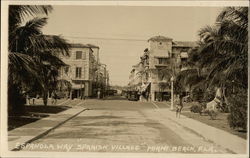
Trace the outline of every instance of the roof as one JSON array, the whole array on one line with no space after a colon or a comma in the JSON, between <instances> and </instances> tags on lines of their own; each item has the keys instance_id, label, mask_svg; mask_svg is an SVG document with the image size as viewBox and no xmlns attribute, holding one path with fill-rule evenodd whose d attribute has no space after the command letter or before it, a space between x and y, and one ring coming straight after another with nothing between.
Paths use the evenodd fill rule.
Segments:
<instances>
[{"instance_id":1,"label":"roof","mask_svg":"<svg viewBox=\"0 0 250 158\"><path fill-rule=\"evenodd\" d=\"M173 47L193 47L197 46L197 43L193 41L174 41L173 43Z\"/></svg>"},{"instance_id":2,"label":"roof","mask_svg":"<svg viewBox=\"0 0 250 158\"><path fill-rule=\"evenodd\" d=\"M79 43L71 43L70 46L71 44L71 48L88 48L93 52L92 48L94 47L91 47L88 45L83 44Z\"/></svg>"},{"instance_id":3,"label":"roof","mask_svg":"<svg viewBox=\"0 0 250 158\"><path fill-rule=\"evenodd\" d=\"M173 39L168 37L162 36L158 35L160 36L155 36L150 38L148 41L159 41L157 42L162 41L166 41L173 40Z\"/></svg>"},{"instance_id":4,"label":"roof","mask_svg":"<svg viewBox=\"0 0 250 158\"><path fill-rule=\"evenodd\" d=\"M74 48L90 48L90 47L84 44L78 43L71 43L71 47Z\"/></svg>"},{"instance_id":5,"label":"roof","mask_svg":"<svg viewBox=\"0 0 250 158\"><path fill-rule=\"evenodd\" d=\"M99 50L99 46L98 46L91 44L85 44L91 48L98 48Z\"/></svg>"}]
</instances>

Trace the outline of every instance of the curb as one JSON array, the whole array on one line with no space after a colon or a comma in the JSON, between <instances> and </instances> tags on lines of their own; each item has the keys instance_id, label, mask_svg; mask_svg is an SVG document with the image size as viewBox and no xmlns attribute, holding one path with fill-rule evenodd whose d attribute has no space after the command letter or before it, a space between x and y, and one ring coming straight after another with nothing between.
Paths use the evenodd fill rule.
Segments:
<instances>
[{"instance_id":1,"label":"curb","mask_svg":"<svg viewBox=\"0 0 250 158\"><path fill-rule=\"evenodd\" d=\"M59 123L55 126L51 128L50 128L47 130L38 135L27 141L21 144L17 147L16 146L13 150L12 148L11 151L17 151L21 150L23 146L27 145L27 144L32 142L36 140L41 138L46 135L53 130L57 128L65 123L78 115L83 112L87 110L91 110L87 108L86 108L84 109L68 118L65 120Z\"/></svg>"},{"instance_id":2,"label":"curb","mask_svg":"<svg viewBox=\"0 0 250 158\"><path fill-rule=\"evenodd\" d=\"M193 133L197 135L198 135L206 140L214 143L224 148L229 152L233 154L244 154L242 153L238 153L240 152L236 149L235 149L232 147L227 146L227 147L221 145L223 144L219 143L205 135L199 131L194 130L196 129L190 128L190 127L179 122L172 118L169 118L170 120L174 122ZM196 121L200 123L205 124L203 123L198 121L191 118L185 117L187 116L182 115L183 118L183 116L188 119L193 119L191 120ZM217 129L215 130L220 130L227 133L227 132L217 128L210 126L211 127ZM166 109L170 112L174 112L169 109ZM233 135L234 137L238 137L238 136ZM241 138L239 137L240 139L243 139ZM207 126L209 126L208 124ZM230 134L229 132L228 134ZM247 143L247 140L246 141ZM246 152L247 154L247 151Z\"/></svg>"}]
</instances>

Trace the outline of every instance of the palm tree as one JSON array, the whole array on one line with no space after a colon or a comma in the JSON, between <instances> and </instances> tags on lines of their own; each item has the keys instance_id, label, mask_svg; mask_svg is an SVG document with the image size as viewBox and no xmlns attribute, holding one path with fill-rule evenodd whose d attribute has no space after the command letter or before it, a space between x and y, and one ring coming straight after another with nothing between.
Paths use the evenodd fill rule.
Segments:
<instances>
[{"instance_id":1,"label":"palm tree","mask_svg":"<svg viewBox=\"0 0 250 158\"><path fill-rule=\"evenodd\" d=\"M188 77L186 77L186 80L191 80L187 78L200 76L200 82L197 81L193 83L189 81L188 83L200 87L201 83L206 86L203 88L210 88L216 86L224 89L224 98L227 100L227 98L232 98L232 87L237 87L240 91L244 91L247 95L248 77L248 11L248 7L227 7L220 13L217 19L217 22L215 26L207 26L203 28L199 31L200 40L198 43L198 47L193 50L193 54L190 64L194 66L199 68L197 72L193 73L189 73ZM241 109L235 108L237 113L231 114L241 117L246 115L246 110L242 110L243 106ZM247 123L241 123L240 126L245 126ZM240 92L236 98L240 98ZM232 99L230 104L232 104ZM226 101L228 103L231 101ZM239 102L236 104L240 104Z\"/></svg>"},{"instance_id":2,"label":"palm tree","mask_svg":"<svg viewBox=\"0 0 250 158\"><path fill-rule=\"evenodd\" d=\"M43 26L47 23L47 18L39 18L35 17L38 14L47 14L52 11L52 6L18 5L10 5L9 8L9 87L16 89L23 90L25 86L27 90L28 89L32 89L32 85L36 84L39 87L45 92L48 86L47 81L54 79L56 75L47 75L52 73L46 73L46 77L43 72L47 72L52 69L56 72L59 66L65 65L60 59L56 57L56 52L62 53L63 55L67 55L69 50L70 45L62 38L59 36L52 36L44 35L41 30ZM32 16L35 18L32 19L25 22L26 18ZM14 97L9 94L10 98L9 103L11 103L10 100ZM9 89L9 93L14 90ZM21 67L17 67L18 64Z\"/></svg>"},{"instance_id":3,"label":"palm tree","mask_svg":"<svg viewBox=\"0 0 250 158\"><path fill-rule=\"evenodd\" d=\"M234 8L236 7L229 7L224 9L218 17L216 22L221 25L218 27L204 28L200 30L201 37L205 34L209 34L200 48L200 55L203 56L200 61L201 65L206 66L210 69L208 77L211 81L216 81L216 77L220 76L220 82L219 83L223 84L225 80L233 80L243 87L243 88L247 88L247 70L248 38L248 29L247 31L248 17L247 19L248 8L246 7Z\"/></svg>"}]
</instances>

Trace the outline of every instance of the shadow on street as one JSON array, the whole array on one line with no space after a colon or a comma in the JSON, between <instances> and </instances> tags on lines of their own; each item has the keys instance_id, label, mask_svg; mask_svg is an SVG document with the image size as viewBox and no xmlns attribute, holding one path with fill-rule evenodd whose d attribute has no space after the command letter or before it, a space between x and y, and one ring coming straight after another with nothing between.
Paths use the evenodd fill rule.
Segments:
<instances>
[{"instance_id":1,"label":"shadow on street","mask_svg":"<svg viewBox=\"0 0 250 158\"><path fill-rule=\"evenodd\" d=\"M39 105L27 105L29 106L25 106L25 113L21 115L15 116L9 116L8 119L8 131L12 130L14 129L39 120L41 119L49 116L49 114L56 114L66 110L72 107L66 106L55 106L47 105L49 106Z\"/></svg>"},{"instance_id":2,"label":"shadow on street","mask_svg":"<svg viewBox=\"0 0 250 158\"><path fill-rule=\"evenodd\" d=\"M103 99L104 100L126 100L128 99L123 96L117 95L114 96L108 96Z\"/></svg>"}]
</instances>

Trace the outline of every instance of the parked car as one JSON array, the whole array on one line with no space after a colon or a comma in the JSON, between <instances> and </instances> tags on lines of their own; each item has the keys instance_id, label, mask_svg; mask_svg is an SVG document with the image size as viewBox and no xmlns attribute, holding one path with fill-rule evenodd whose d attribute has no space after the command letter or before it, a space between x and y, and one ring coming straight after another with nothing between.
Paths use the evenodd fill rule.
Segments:
<instances>
[{"instance_id":1,"label":"parked car","mask_svg":"<svg viewBox=\"0 0 250 158\"><path fill-rule=\"evenodd\" d=\"M138 91L129 91L128 94L128 100L134 101L138 101L139 100L139 96Z\"/></svg>"}]
</instances>

